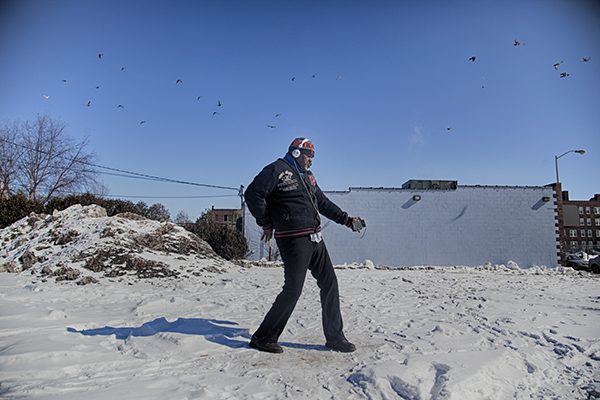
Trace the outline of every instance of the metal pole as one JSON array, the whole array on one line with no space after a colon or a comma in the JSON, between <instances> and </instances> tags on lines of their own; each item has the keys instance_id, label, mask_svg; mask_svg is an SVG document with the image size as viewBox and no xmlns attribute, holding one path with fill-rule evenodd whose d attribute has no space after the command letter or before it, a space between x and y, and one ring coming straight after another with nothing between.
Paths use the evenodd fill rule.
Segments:
<instances>
[{"instance_id":1,"label":"metal pole","mask_svg":"<svg viewBox=\"0 0 600 400\"><path fill-rule=\"evenodd\" d=\"M245 227L244 198L244 186L240 184L240 188L238 194L240 196L241 206L241 210L242 216L241 214L242 220L242 234L245 238Z\"/></svg>"},{"instance_id":2,"label":"metal pole","mask_svg":"<svg viewBox=\"0 0 600 400\"><path fill-rule=\"evenodd\" d=\"M584 149L579 150L571 150L564 153L559 156L555 156L556 178L556 185L557 195L560 196L562 195L559 192L562 188L559 189L560 185L559 179L558 164L558 159L569 153L574 152L580 154L586 154ZM565 236L564 243L561 239L559 241L561 257L562 260L563 255L563 251L566 251L567 245L567 241ZM564 219L560 220L560 224L564 229ZM561 204L563 203L558 203Z\"/></svg>"},{"instance_id":3,"label":"metal pole","mask_svg":"<svg viewBox=\"0 0 600 400\"><path fill-rule=\"evenodd\" d=\"M582 150L571 150L564 153L559 156L555 156L556 174L556 183L559 183L558 163L558 159L564 156L569 153L573 152L584 155L583 154L585 153L585 150L581 149Z\"/></svg>"},{"instance_id":4,"label":"metal pole","mask_svg":"<svg viewBox=\"0 0 600 400\"><path fill-rule=\"evenodd\" d=\"M272 261L272 243L270 238L269 240L269 250L268 261Z\"/></svg>"}]
</instances>

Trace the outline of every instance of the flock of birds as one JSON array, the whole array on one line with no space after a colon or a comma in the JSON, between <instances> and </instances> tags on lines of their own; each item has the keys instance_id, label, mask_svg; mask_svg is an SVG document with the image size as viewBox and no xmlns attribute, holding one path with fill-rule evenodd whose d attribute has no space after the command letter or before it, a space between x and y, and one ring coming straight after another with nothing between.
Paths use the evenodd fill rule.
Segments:
<instances>
[{"instance_id":1,"label":"flock of birds","mask_svg":"<svg viewBox=\"0 0 600 400\"><path fill-rule=\"evenodd\" d=\"M561 74L560 72L560 78L563 78L569 76L570 74L566 72L562 72ZM559 62L553 65L555 70L558 70L559 66L564 62L562 61ZM591 57L586 57L588 58L583 57L583 62L586 62L590 61Z\"/></svg>"},{"instance_id":2,"label":"flock of birds","mask_svg":"<svg viewBox=\"0 0 600 400\"><path fill-rule=\"evenodd\" d=\"M525 45L525 43L521 43L515 38L513 46L520 46ZM566 72L560 72L560 78L564 78L569 76L570 74ZM554 64L553 66L556 71L559 67L564 61L561 61ZM583 62L589 62L592 57L583 57ZM270 124L265 125L271 129L275 129L277 126ZM221 107L223 105L219 99L215 107ZM470 61L475 62L477 56L473 56L469 58ZM175 83L176 84L184 83L181 79L177 79ZM91 101L88 102L82 105L89 107L91 106ZM213 111L212 116L219 115L219 111ZM103 53L99 53L97 58L102 59ZM44 99L49 99L50 95L43 95ZM140 125L146 123L146 120L141 120ZM273 117L276 118L282 115L278 113ZM313 74L310 78L316 78L317 74ZM297 77L292 77L290 81L295 81ZM125 108L120 103L117 108ZM199 100L203 97L198 95L197 100ZM121 67L120 70L123 71L126 67ZM64 78L62 81L64 83L68 81ZM100 88L100 86L95 86L96 90ZM451 130L451 126L445 129L447 130ZM337 76L336 81L342 78ZM484 87L482 85L482 90Z\"/></svg>"},{"instance_id":3,"label":"flock of birds","mask_svg":"<svg viewBox=\"0 0 600 400\"><path fill-rule=\"evenodd\" d=\"M569 76L570 74L566 72L562 72L561 74L560 72L560 78L563 78ZM564 62L562 61L559 62L553 65L555 70L558 70L559 66ZM516 38L513 45L516 46L524 45L524 43L519 42ZM591 57L583 57L583 62L587 62L590 61ZM468 59L474 63L476 59L475 55Z\"/></svg>"},{"instance_id":4,"label":"flock of birds","mask_svg":"<svg viewBox=\"0 0 600 400\"><path fill-rule=\"evenodd\" d=\"M525 43L521 43L516 39L515 38L513 46L518 46L525 45ZM554 64L553 66L555 70L558 70L559 66L564 62L562 61L559 62ZM561 72L560 74L560 78L568 77L570 74L566 72ZM589 62L591 58L591 57L583 57L583 62ZM470 61L475 62L477 56L473 56L469 58ZM449 127L445 130L450 130L451 128ZM486 87L482 86L482 89Z\"/></svg>"},{"instance_id":5,"label":"flock of birds","mask_svg":"<svg viewBox=\"0 0 600 400\"><path fill-rule=\"evenodd\" d=\"M91 100L86 103L82 105L86 107L91 107ZM276 128L276 125L267 124L267 127L272 129ZM220 107L223 105L219 99L215 106ZM184 83L181 79L177 79L175 83L176 84ZM219 115L219 111L213 111L212 116ZM118 104L117 108L126 108L122 104ZM102 59L103 53L99 53L97 58ZM50 96L44 94L43 97L48 100ZM197 96L197 100L203 99L203 96ZM140 121L140 125L146 123L146 120ZM273 117L276 118L282 115L278 113ZM317 74L313 74L310 78L316 78ZM297 77L292 77L290 81L295 81ZM340 80L342 76L337 76L336 80ZM65 83L68 81L64 78L61 82ZM126 67L120 67L120 70L123 71ZM95 86L96 90L100 88L100 86Z\"/></svg>"},{"instance_id":6,"label":"flock of birds","mask_svg":"<svg viewBox=\"0 0 600 400\"><path fill-rule=\"evenodd\" d=\"M562 72L561 74L560 72L560 78L563 78L569 76L570 74L566 72ZM558 70L559 66L564 62L562 61L559 62L553 65L555 70ZM524 43L519 42L516 38L513 45L516 46L524 45ZM583 57L583 62L587 62L590 61L591 57ZM476 59L475 55L468 59L474 63Z\"/></svg>"},{"instance_id":7,"label":"flock of birds","mask_svg":"<svg viewBox=\"0 0 600 400\"><path fill-rule=\"evenodd\" d=\"M86 102L88 103L83 104L83 106L90 107L91 105L91 101ZM175 83L176 84L183 83L182 79L177 79ZM215 105L221 108L222 104L219 99L218 101L219 102ZM97 58L102 59L103 54L105 53L99 53ZM43 95L44 99L49 99L50 95ZM118 104L117 108L125 108L122 104ZM140 125L146 123L146 120L142 120L141 122L140 120ZM212 115L217 115L220 114L216 111L215 110ZM61 82L65 83L68 81L64 78ZM198 95L197 100L199 100L203 97ZM120 67L120 70L122 71L126 68L124 67ZM100 88L100 86L95 86L96 90Z\"/></svg>"}]
</instances>

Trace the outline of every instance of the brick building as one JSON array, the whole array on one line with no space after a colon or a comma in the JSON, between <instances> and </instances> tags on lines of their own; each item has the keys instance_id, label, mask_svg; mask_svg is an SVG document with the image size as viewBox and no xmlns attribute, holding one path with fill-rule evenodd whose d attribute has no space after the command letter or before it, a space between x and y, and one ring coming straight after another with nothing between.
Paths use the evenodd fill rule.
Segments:
<instances>
[{"instance_id":1,"label":"brick building","mask_svg":"<svg viewBox=\"0 0 600 400\"><path fill-rule=\"evenodd\" d=\"M562 191L562 199L563 223L560 227L564 242L564 246L566 253L571 253L584 251L590 254L596 254L600 253L600 194L595 194L594 197L588 200L570 200L568 191Z\"/></svg>"},{"instance_id":2,"label":"brick building","mask_svg":"<svg viewBox=\"0 0 600 400\"><path fill-rule=\"evenodd\" d=\"M232 227L237 227L241 232L241 224L239 228L237 225L242 223L237 221L241 218L243 213L241 209L216 209L212 205L211 213L213 214L215 221L219 223L226 224Z\"/></svg>"}]
</instances>

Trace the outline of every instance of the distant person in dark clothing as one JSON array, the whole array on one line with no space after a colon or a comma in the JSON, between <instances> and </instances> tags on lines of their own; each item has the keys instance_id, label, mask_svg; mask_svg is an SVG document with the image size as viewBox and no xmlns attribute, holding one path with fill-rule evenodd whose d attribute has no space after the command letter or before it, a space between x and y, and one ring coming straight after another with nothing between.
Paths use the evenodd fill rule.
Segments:
<instances>
[{"instance_id":1,"label":"distant person in dark clothing","mask_svg":"<svg viewBox=\"0 0 600 400\"><path fill-rule=\"evenodd\" d=\"M350 217L322 193L310 169L315 152L313 142L304 138L297 138L292 142L286 155L265 167L254 179L245 192L246 205L263 231L261 239L267 242L274 236L284 263L284 286L258 329L251 338L250 346L259 350L274 353L280 353L284 351L277 342L301 294L307 271L310 270L320 289L323 328L326 340L325 346L334 350L344 352L353 352L357 348L345 338L343 331L343 323L340 310L338 282L328 253L321 235L321 214L334 222L345 225L354 230L353 223L362 219Z\"/></svg>"}]
</instances>

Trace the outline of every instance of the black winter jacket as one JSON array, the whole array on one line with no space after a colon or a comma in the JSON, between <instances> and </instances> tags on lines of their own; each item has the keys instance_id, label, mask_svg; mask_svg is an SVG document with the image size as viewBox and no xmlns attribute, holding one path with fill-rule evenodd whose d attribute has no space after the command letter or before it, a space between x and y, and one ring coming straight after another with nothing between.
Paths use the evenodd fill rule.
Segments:
<instances>
[{"instance_id":1,"label":"black winter jacket","mask_svg":"<svg viewBox=\"0 0 600 400\"><path fill-rule=\"evenodd\" d=\"M336 223L347 225L349 220L348 214L343 211L326 197L317 184L311 171L304 171L304 179L295 166L291 165L284 159L279 159L265 167L254 179L245 192L245 201L251 213L256 219L258 225L264 228L274 228L276 238L313 234L320 231L320 213Z\"/></svg>"}]
</instances>

